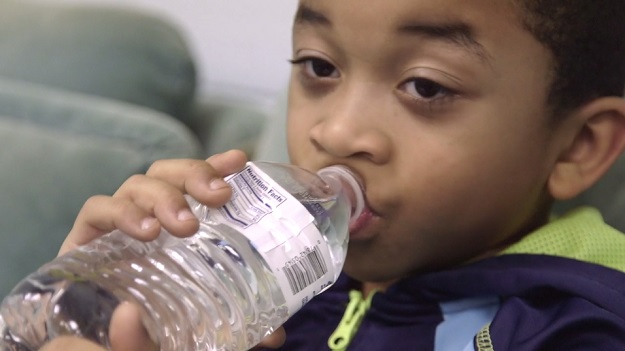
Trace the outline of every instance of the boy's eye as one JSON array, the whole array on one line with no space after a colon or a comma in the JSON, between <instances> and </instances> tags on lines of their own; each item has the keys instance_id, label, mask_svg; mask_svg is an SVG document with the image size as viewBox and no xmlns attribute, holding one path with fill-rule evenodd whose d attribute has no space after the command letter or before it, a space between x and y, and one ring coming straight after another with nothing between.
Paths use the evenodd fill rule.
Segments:
<instances>
[{"instance_id":1,"label":"boy's eye","mask_svg":"<svg viewBox=\"0 0 625 351\"><path fill-rule=\"evenodd\" d=\"M335 67L331 64L326 61L319 59L310 59L307 63L306 67L310 72L319 77L333 77L337 72Z\"/></svg>"},{"instance_id":2,"label":"boy's eye","mask_svg":"<svg viewBox=\"0 0 625 351\"><path fill-rule=\"evenodd\" d=\"M305 73L311 77L320 78L338 78L338 71L334 65L325 60L318 58L303 58L296 60L290 61L294 64L299 64L304 65Z\"/></svg>"},{"instance_id":3,"label":"boy's eye","mask_svg":"<svg viewBox=\"0 0 625 351\"><path fill-rule=\"evenodd\" d=\"M431 80L423 78L413 78L401 84L400 89L414 98L428 100L432 100L450 95L451 91L443 86Z\"/></svg>"}]
</instances>

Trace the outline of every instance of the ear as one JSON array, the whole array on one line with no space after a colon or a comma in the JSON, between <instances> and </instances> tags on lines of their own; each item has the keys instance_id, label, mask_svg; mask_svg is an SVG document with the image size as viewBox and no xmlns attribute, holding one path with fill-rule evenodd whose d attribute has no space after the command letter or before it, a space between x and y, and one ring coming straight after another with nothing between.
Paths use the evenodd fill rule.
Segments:
<instances>
[{"instance_id":1,"label":"ear","mask_svg":"<svg viewBox=\"0 0 625 351\"><path fill-rule=\"evenodd\" d=\"M572 118L572 122L568 120L562 123L569 122L574 126L566 132L570 135L565 139L570 140L559 157L549 177L548 188L552 196L558 200L568 200L578 195L593 185L606 172L625 149L625 100L617 97L604 97L592 101L578 109L566 118Z\"/></svg>"}]
</instances>

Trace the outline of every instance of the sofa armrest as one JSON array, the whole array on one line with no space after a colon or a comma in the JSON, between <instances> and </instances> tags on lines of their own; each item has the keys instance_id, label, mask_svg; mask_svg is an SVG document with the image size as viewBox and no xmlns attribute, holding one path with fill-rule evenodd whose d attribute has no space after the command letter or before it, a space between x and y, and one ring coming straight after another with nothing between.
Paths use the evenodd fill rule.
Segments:
<instances>
[{"instance_id":1,"label":"sofa armrest","mask_svg":"<svg viewBox=\"0 0 625 351\"><path fill-rule=\"evenodd\" d=\"M196 138L183 124L167 115L148 109L111 100L51 89L41 86L15 81L0 80L0 182L0 296L4 295L24 276L55 256L62 241L70 230L77 213L86 199L94 194L111 194L132 174L143 173L155 159L180 157L200 157L202 151Z\"/></svg>"},{"instance_id":2,"label":"sofa armrest","mask_svg":"<svg viewBox=\"0 0 625 351\"><path fill-rule=\"evenodd\" d=\"M232 98L210 97L205 97L197 100L194 109L186 123L202 143L203 153L207 156L233 149L240 149L246 152L249 158L253 158L256 152L261 134L269 118L261 108L248 102L236 101Z\"/></svg>"}]
</instances>

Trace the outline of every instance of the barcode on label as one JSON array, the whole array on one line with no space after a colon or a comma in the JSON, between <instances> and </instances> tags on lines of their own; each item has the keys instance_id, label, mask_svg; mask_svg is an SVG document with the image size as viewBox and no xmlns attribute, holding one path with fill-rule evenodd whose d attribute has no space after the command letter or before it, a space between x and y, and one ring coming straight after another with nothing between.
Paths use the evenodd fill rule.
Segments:
<instances>
[{"instance_id":1,"label":"barcode on label","mask_svg":"<svg viewBox=\"0 0 625 351\"><path fill-rule=\"evenodd\" d=\"M284 266L283 269L290 286L292 294L294 295L301 291L322 277L328 270L325 262L317 246L303 253L300 259L290 263Z\"/></svg>"}]
</instances>

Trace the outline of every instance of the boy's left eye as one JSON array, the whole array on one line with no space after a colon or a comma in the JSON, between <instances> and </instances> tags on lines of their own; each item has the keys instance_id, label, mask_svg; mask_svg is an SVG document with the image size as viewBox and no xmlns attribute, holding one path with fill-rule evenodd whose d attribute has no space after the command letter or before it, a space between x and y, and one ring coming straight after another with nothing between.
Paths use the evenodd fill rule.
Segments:
<instances>
[{"instance_id":1,"label":"boy's left eye","mask_svg":"<svg viewBox=\"0 0 625 351\"><path fill-rule=\"evenodd\" d=\"M299 65L303 65L306 74L311 77L318 78L339 78L339 73L335 66L329 62L323 59L314 57L305 57L303 58L291 61L293 65L294 64Z\"/></svg>"},{"instance_id":2,"label":"boy's left eye","mask_svg":"<svg viewBox=\"0 0 625 351\"><path fill-rule=\"evenodd\" d=\"M434 100L440 98L446 97L452 93L450 90L439 84L429 79L423 78L412 78L404 82L400 86L400 90L401 90L412 97L423 100Z\"/></svg>"}]
</instances>

